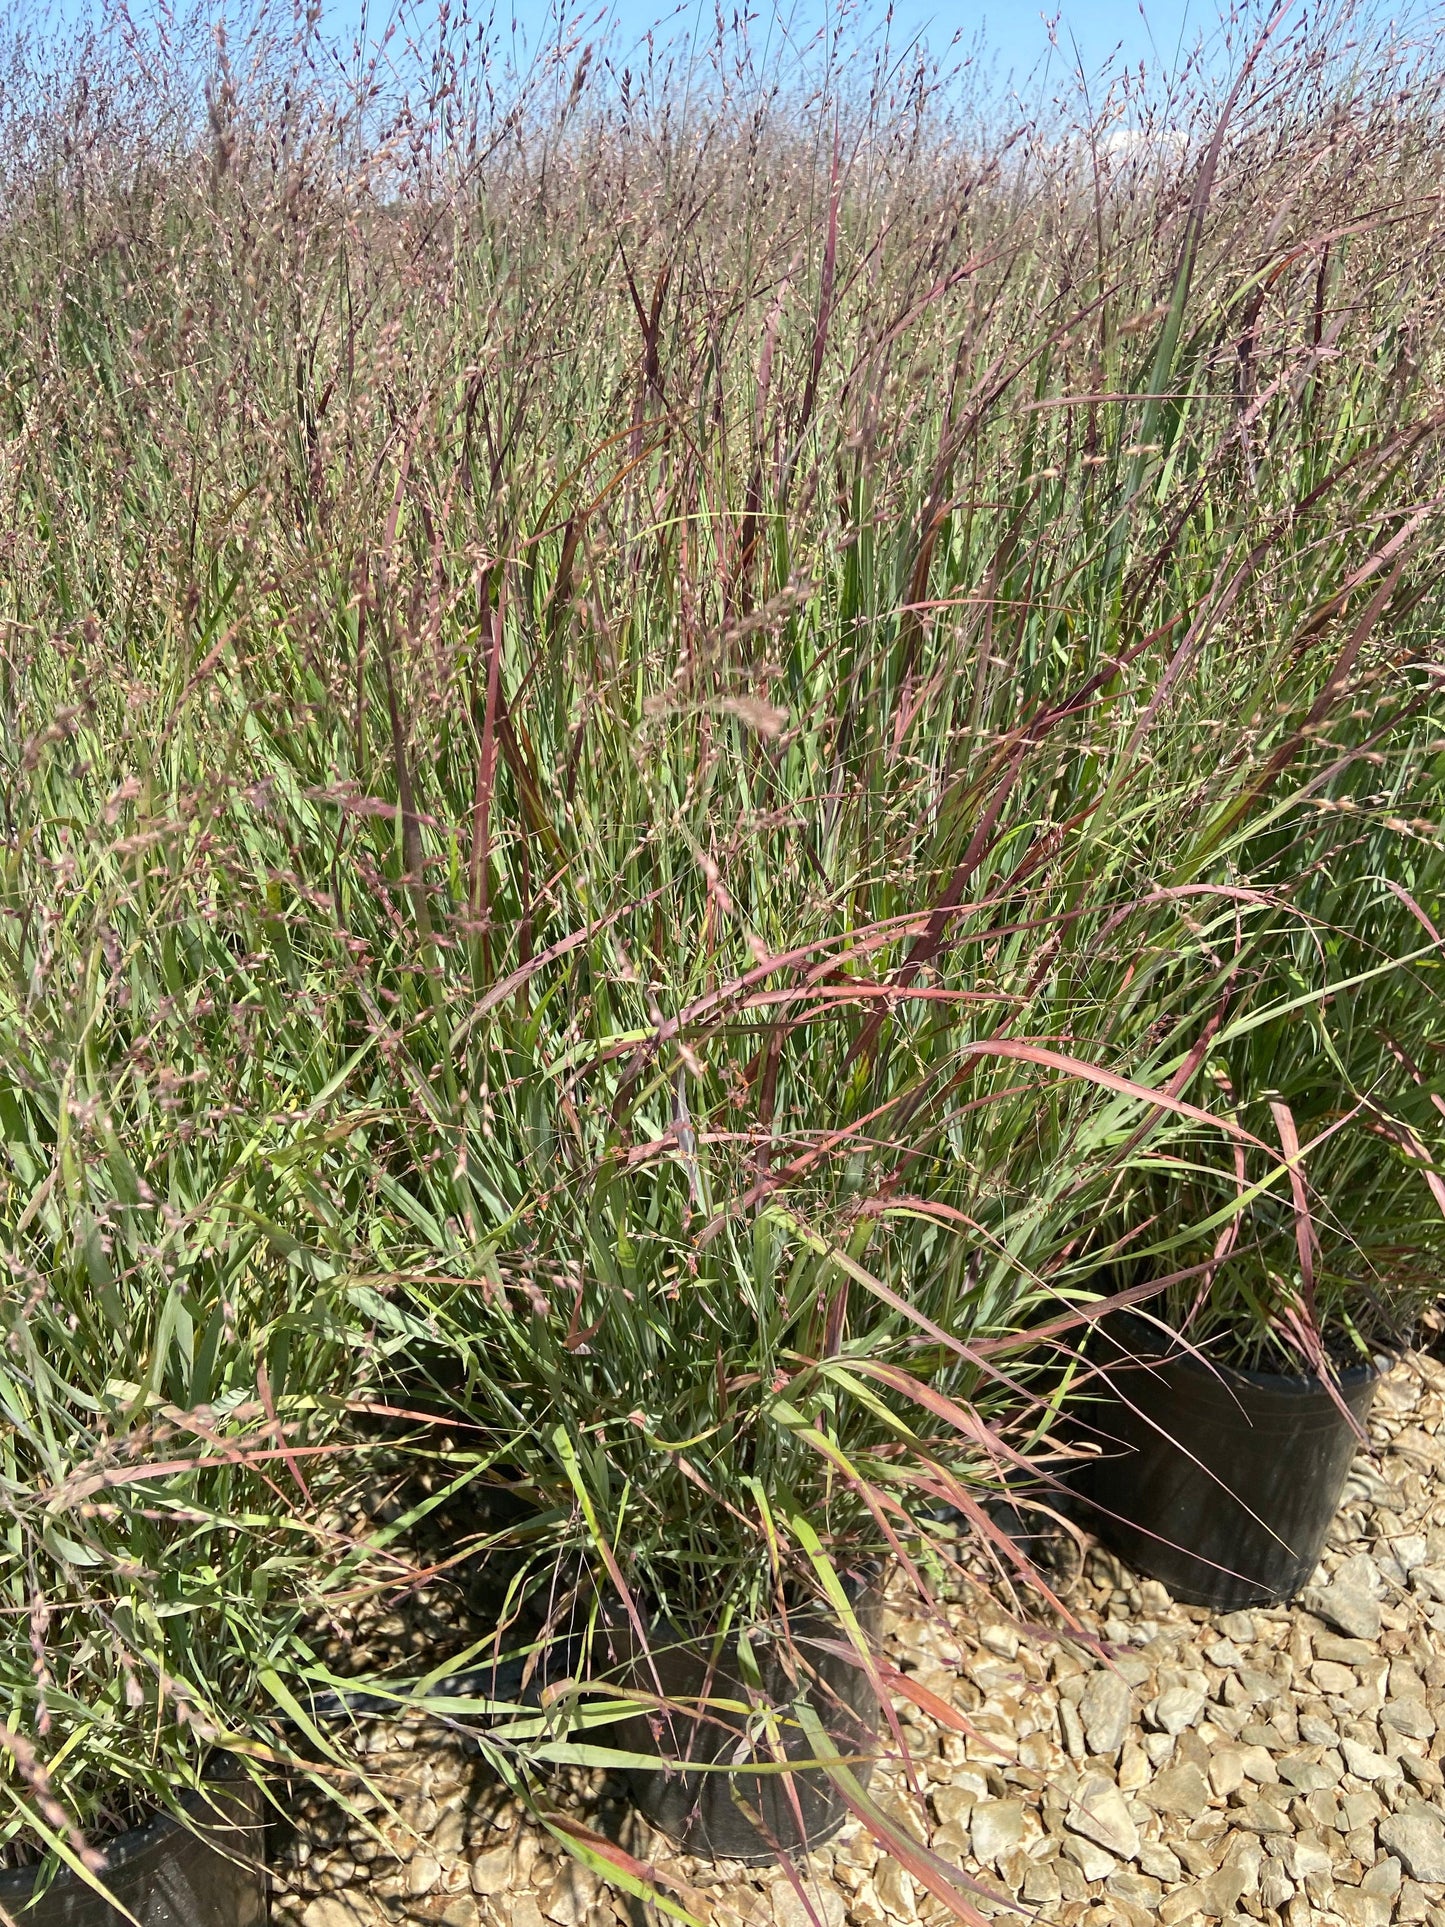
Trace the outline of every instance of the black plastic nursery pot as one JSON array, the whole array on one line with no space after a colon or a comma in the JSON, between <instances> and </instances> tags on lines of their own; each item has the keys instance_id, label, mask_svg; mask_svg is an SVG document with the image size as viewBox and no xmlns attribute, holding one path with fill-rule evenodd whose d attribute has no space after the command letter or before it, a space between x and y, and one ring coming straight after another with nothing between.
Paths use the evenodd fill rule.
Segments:
<instances>
[{"instance_id":1,"label":"black plastic nursery pot","mask_svg":"<svg viewBox=\"0 0 1445 1927\"><path fill-rule=\"evenodd\" d=\"M141 1927L263 1927L267 1917L263 1797L250 1783L226 1781L186 1801L195 1832L165 1814L107 1843L108 1865L99 1878ZM76 1874L63 1869L35 1901L35 1874L29 1868L0 1872L0 1919L13 1919L17 1927L128 1927L127 1918Z\"/></svg>"},{"instance_id":2,"label":"black plastic nursery pot","mask_svg":"<svg viewBox=\"0 0 1445 1927\"><path fill-rule=\"evenodd\" d=\"M663 1621L648 1628L649 1659L641 1654L629 1625L614 1622L609 1629L612 1656L631 1689L661 1694L668 1705L664 1713L634 1715L607 1728L607 1743L632 1753L655 1754L668 1763L655 1772L632 1768L627 1775L635 1805L648 1822L694 1856L756 1864L819 1847L844 1825L850 1811L825 1769L816 1766L780 1773L766 1741L749 1740L745 1713L722 1710L717 1701L750 1703L740 1672L736 1637L723 1642L714 1664L712 1639L683 1637ZM786 1635L779 1624L749 1630L764 1695L782 1708L798 1695L794 1677L808 1683L809 1699L830 1739L861 1785L868 1781L878 1726L877 1698L861 1665L847 1654L848 1635L832 1615L814 1610L790 1616ZM882 1589L873 1583L858 1591L853 1611L870 1644L881 1630ZM813 1746L795 1723L787 1722L782 1735L785 1757L803 1760L815 1757ZM688 1771L683 1762L729 1763L730 1771Z\"/></svg>"},{"instance_id":3,"label":"black plastic nursery pot","mask_svg":"<svg viewBox=\"0 0 1445 1927\"><path fill-rule=\"evenodd\" d=\"M1100 1443L1104 1455L1070 1477L1070 1485L1090 1504L1086 1523L1131 1566L1161 1581L1176 1599L1225 1611L1288 1600L1307 1583L1318 1562L1359 1439L1320 1380L1208 1365L1185 1352L1162 1353L1162 1336L1142 1321L1122 1316L1101 1327L1093 1359L1107 1374L1107 1388L1081 1413L1088 1435ZM1363 1427L1380 1374L1366 1366L1342 1372L1338 1385L1344 1403Z\"/></svg>"}]
</instances>

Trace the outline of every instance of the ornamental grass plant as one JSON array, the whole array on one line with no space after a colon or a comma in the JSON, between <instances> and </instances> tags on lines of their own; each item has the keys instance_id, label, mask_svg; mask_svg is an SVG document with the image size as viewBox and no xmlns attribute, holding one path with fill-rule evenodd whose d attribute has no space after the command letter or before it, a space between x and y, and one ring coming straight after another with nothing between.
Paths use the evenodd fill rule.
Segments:
<instances>
[{"instance_id":1,"label":"ornamental grass plant","mask_svg":"<svg viewBox=\"0 0 1445 1927\"><path fill-rule=\"evenodd\" d=\"M1445 1217L1441 1164L1439 934L1445 876L1438 839L1440 744L1428 723L1432 682L1419 674L1369 707L1371 751L1328 768L1249 851L1262 900L1214 937L1221 957L1219 1022L1203 1064L1213 1107L1238 1125L1241 1136L1228 1144L1188 1123L1158 1134L1122 1189L1126 1199L1105 1236L1117 1244L1116 1284L1178 1271L1185 1273L1151 1310L1165 1326L1218 1360L1259 1370L1325 1376L1410 1347L1425 1309L1438 1299ZM1381 678L1372 674L1363 685L1375 697Z\"/></svg>"},{"instance_id":2,"label":"ornamental grass plant","mask_svg":"<svg viewBox=\"0 0 1445 1927\"><path fill-rule=\"evenodd\" d=\"M712 1634L824 1602L887 1699L849 1584L886 1561L927 1594L964 1561L957 1521L1006 1580L1042 1584L987 1511L1018 1471L1040 1461L1083 1328L1121 1283L1274 1339L1321 1318L1325 1280L1404 1275L1437 1235L1436 973L1440 594L1439 77L1350 18L1231 22L1226 83L1127 77L1014 117L913 48L829 39L783 64L739 29L673 63L562 22L551 53L519 69L486 25L449 14L423 43L339 59L316 25L259 14L211 39L124 29L57 50L13 39L0 176L6 865L6 1229L18 1333L65 1333L92 1457L121 1425L243 1425L325 1447L347 1396L435 1414L436 1503L475 1498L475 1555L507 1543L514 1574L494 1647L540 1648L612 1611ZM205 1568L237 1643L207 1647L207 1691L223 1693L237 1651L294 1683L330 1675L262 1612L273 1567L297 1596L334 1569L335 1550L308 1536L309 1460L185 1474L185 1507L269 1515ZM485 1746L519 1785L550 1762L596 1762L618 1709L552 1672L545 1708L492 1704ZM843 1797L956 1913L967 1895L834 1757ZM11 1731L47 1757L36 1657L15 1617ZM756 1715L763 1752L788 1729L828 1752L804 1664L795 1705ZM15 1506L73 1476L21 1460ZM118 1711L111 1757L139 1756L146 1719ZM525 1502L525 1524L492 1529L488 1488ZM1308 1217L1316 1279L1293 1278L1288 1251ZM573 1837L624 1886L647 1875ZM1365 1156L1402 1184L1358 1188Z\"/></svg>"},{"instance_id":3,"label":"ornamental grass plant","mask_svg":"<svg viewBox=\"0 0 1445 1927\"><path fill-rule=\"evenodd\" d=\"M231 1027L281 1009L273 960L243 951L244 910L223 936L212 919L234 851L218 853L200 823L147 812L145 829L126 836L75 787L95 718L72 717L64 762L34 737L12 757L0 948L0 1109L5 1133L0 1195L6 1287L0 1311L0 1559L3 1786L0 1868L33 1867L42 1890L58 1874L103 1887L110 1841L219 1777L263 1780L289 1754L287 1677L311 1657L305 1627L343 1582L355 1550L337 1530L335 1506L355 1471L336 1445L347 1396L368 1381L369 1332L337 1282L335 1227L346 1207L332 1124L290 1066L239 1049Z\"/></svg>"}]
</instances>

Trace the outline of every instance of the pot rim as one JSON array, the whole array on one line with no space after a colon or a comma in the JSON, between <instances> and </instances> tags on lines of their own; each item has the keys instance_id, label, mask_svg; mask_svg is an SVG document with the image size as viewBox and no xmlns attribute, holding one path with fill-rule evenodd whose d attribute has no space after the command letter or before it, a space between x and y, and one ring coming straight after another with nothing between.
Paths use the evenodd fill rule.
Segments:
<instances>
[{"instance_id":1,"label":"pot rim","mask_svg":"<svg viewBox=\"0 0 1445 1927\"><path fill-rule=\"evenodd\" d=\"M1151 1324L1124 1310L1098 1322L1097 1330L1106 1337L1113 1337L1110 1328L1133 1328L1148 1335L1150 1347L1131 1351L1114 1338L1122 1357L1102 1368L1105 1374L1121 1365L1145 1370L1156 1365L1178 1366L1200 1377L1290 1395L1308 1396L1329 1395L1326 1381L1315 1375L1264 1372L1198 1356L1176 1340L1176 1349L1166 1349L1167 1341ZM1336 1381L1341 1389L1353 1390L1383 1376L1402 1354L1394 1350L1378 1353L1390 1362L1383 1368L1372 1360L1337 1370Z\"/></svg>"}]
</instances>

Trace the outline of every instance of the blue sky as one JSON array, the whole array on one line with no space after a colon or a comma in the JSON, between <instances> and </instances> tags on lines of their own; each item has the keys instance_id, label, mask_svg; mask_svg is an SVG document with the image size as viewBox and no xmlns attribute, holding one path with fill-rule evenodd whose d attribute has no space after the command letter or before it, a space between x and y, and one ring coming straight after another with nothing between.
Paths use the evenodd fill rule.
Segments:
<instances>
[{"instance_id":1,"label":"blue sky","mask_svg":"<svg viewBox=\"0 0 1445 1927\"><path fill-rule=\"evenodd\" d=\"M891 44L897 50L918 34L941 56L955 40L971 51L991 91L1072 91L1068 81L1077 66L1091 80L1107 67L1145 65L1155 77L1168 75L1202 46L1205 66L1218 74L1234 68L1242 35L1227 49L1221 35L1220 12L1231 0L1027 0L892 0ZM710 39L719 5L727 17L744 8L750 14L752 45L787 65L787 44L804 45L846 5L855 43L862 31L882 28L889 0L469 0L472 17L491 10L502 33L512 23L521 46L532 50L555 37L559 4L574 25L586 20L581 38L596 38L595 22L611 18L611 50L625 63L630 49L654 26L660 40ZM351 42L364 16L375 26L397 13L405 23L405 38L424 45L440 8L456 14L464 0L323 0L324 27L334 44ZM1445 46L1445 0L1357 0L1356 27L1395 20L1417 43L1434 29L1436 47ZM34 10L58 24L103 10L117 0L38 0ZM118 0L138 23L166 8L185 14L197 0ZM1309 14L1317 19L1351 0L1297 0L1287 15L1286 28ZM1256 25L1274 0L1241 0L1244 16ZM198 0L208 13L225 13L229 0ZM14 17L15 0L0 0L0 13Z\"/></svg>"},{"instance_id":2,"label":"blue sky","mask_svg":"<svg viewBox=\"0 0 1445 1927\"><path fill-rule=\"evenodd\" d=\"M1107 68L1145 66L1155 78L1171 75L1191 56L1216 75L1229 74L1276 0L1172 0L974 0L892 0L891 43L896 50L918 34L940 55L955 41L975 55L973 65L1000 90L1071 92L1070 77L1079 68L1091 81ZM610 17L615 33L610 49L622 58L653 27L659 40L709 42L718 11L749 14L751 44L786 66L788 44L805 45L845 7L850 21L849 42L884 24L889 0L471 0L472 14L494 7L496 24L505 30L510 16L519 40L530 49L554 36L559 4L573 23ZM1280 24L1282 37L1308 19L1318 27L1326 18L1353 8L1353 28L1343 39L1362 39L1391 21L1418 43L1444 46L1445 0L1293 0ZM326 23L351 37L363 5L382 18L398 0L324 0ZM454 12L463 0L400 0L414 41L422 37L433 9L449 3ZM1221 11L1237 13L1235 31L1227 43L1221 27ZM135 8L158 0L129 0ZM580 38L596 36L590 24Z\"/></svg>"},{"instance_id":3,"label":"blue sky","mask_svg":"<svg viewBox=\"0 0 1445 1927\"><path fill-rule=\"evenodd\" d=\"M1137 0L1062 0L1046 10L1034 0L894 0L895 39L923 32L937 51L959 33L967 44L980 34L1003 79L1011 70L1020 80L1044 60L1052 59L1047 15L1058 14L1057 35L1069 60L1075 43L1087 69L1094 72L1117 51L1126 62L1173 65L1179 51L1206 30L1211 38L1218 13L1209 0L1152 0L1146 12ZM656 10L645 0L617 0L615 13L622 30L646 28ZM800 23L815 24L826 18L825 7L804 2L793 9ZM711 0L704 0L701 15L704 30L713 13ZM530 0L515 0L519 19L525 19ZM683 7L678 10L684 19L697 10ZM871 9L870 17L881 17L882 6Z\"/></svg>"},{"instance_id":4,"label":"blue sky","mask_svg":"<svg viewBox=\"0 0 1445 1927\"><path fill-rule=\"evenodd\" d=\"M1091 74L1116 57L1133 66L1142 60L1155 70L1173 68L1180 56L1202 38L1211 43L1217 36L1218 0L1147 0L1147 10L1140 0L1054 0L1046 7L1037 0L893 0L891 39L895 48L921 34L938 54L957 37L966 47L982 41L986 64L1001 83L1013 76L1019 85L1045 63L1057 71L1061 61L1071 69L1076 55ZM620 52L656 25L659 38L710 37L719 0L597 0L596 14L606 11L615 22ZM753 45L805 42L835 16L836 0L722 0L725 16L745 5L752 18ZM510 12L523 39L533 45L555 19L554 0L510 0ZM860 29L882 26L888 0L846 0L855 40ZM327 23L350 31L363 0L326 0ZM439 0L409 0L408 10L416 19ZM497 0L498 23L506 21L508 0ZM374 11L385 12L388 0L368 0ZM1051 51L1051 18L1058 49Z\"/></svg>"}]
</instances>

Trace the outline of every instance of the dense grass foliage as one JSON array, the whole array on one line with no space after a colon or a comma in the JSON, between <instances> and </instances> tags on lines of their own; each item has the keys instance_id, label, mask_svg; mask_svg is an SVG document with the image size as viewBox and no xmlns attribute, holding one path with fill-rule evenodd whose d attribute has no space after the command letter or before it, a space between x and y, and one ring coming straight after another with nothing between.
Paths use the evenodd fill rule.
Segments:
<instances>
[{"instance_id":1,"label":"dense grass foliage","mask_svg":"<svg viewBox=\"0 0 1445 1927\"><path fill-rule=\"evenodd\" d=\"M141 1427L261 1409L275 1439L329 1440L346 1398L390 1384L466 1423L457 1471L507 1483L537 1508L520 1584L639 1599L683 1622L759 1614L893 1551L923 1585L950 1505L1012 1566L980 1503L1040 1448L1088 1316L1123 1285L1252 1352L1315 1359L1403 1324L1440 1254L1441 373L1437 88L1400 55L1271 27L1241 40L1230 92L1113 89L1094 117L978 118L928 67L879 52L767 82L739 43L687 74L571 45L519 77L460 24L410 93L382 66L339 95L315 39L265 36L211 52L203 118L183 59L94 40L65 71L16 45L0 231L0 413L5 497L1 1226L13 1283L10 1611L94 1612L92 1583L37 1522L47 1415L79 1399L84 1454L147 1452ZM90 1531L147 1568L201 1526L119 1501ZM56 1694L21 1637L4 1655L13 1729L34 1734ZM277 1632L263 1614L232 1635L250 1672ZM77 1798L123 1750L75 1745ZM256 1571L293 1544L296 1524L256 1529Z\"/></svg>"}]
</instances>

